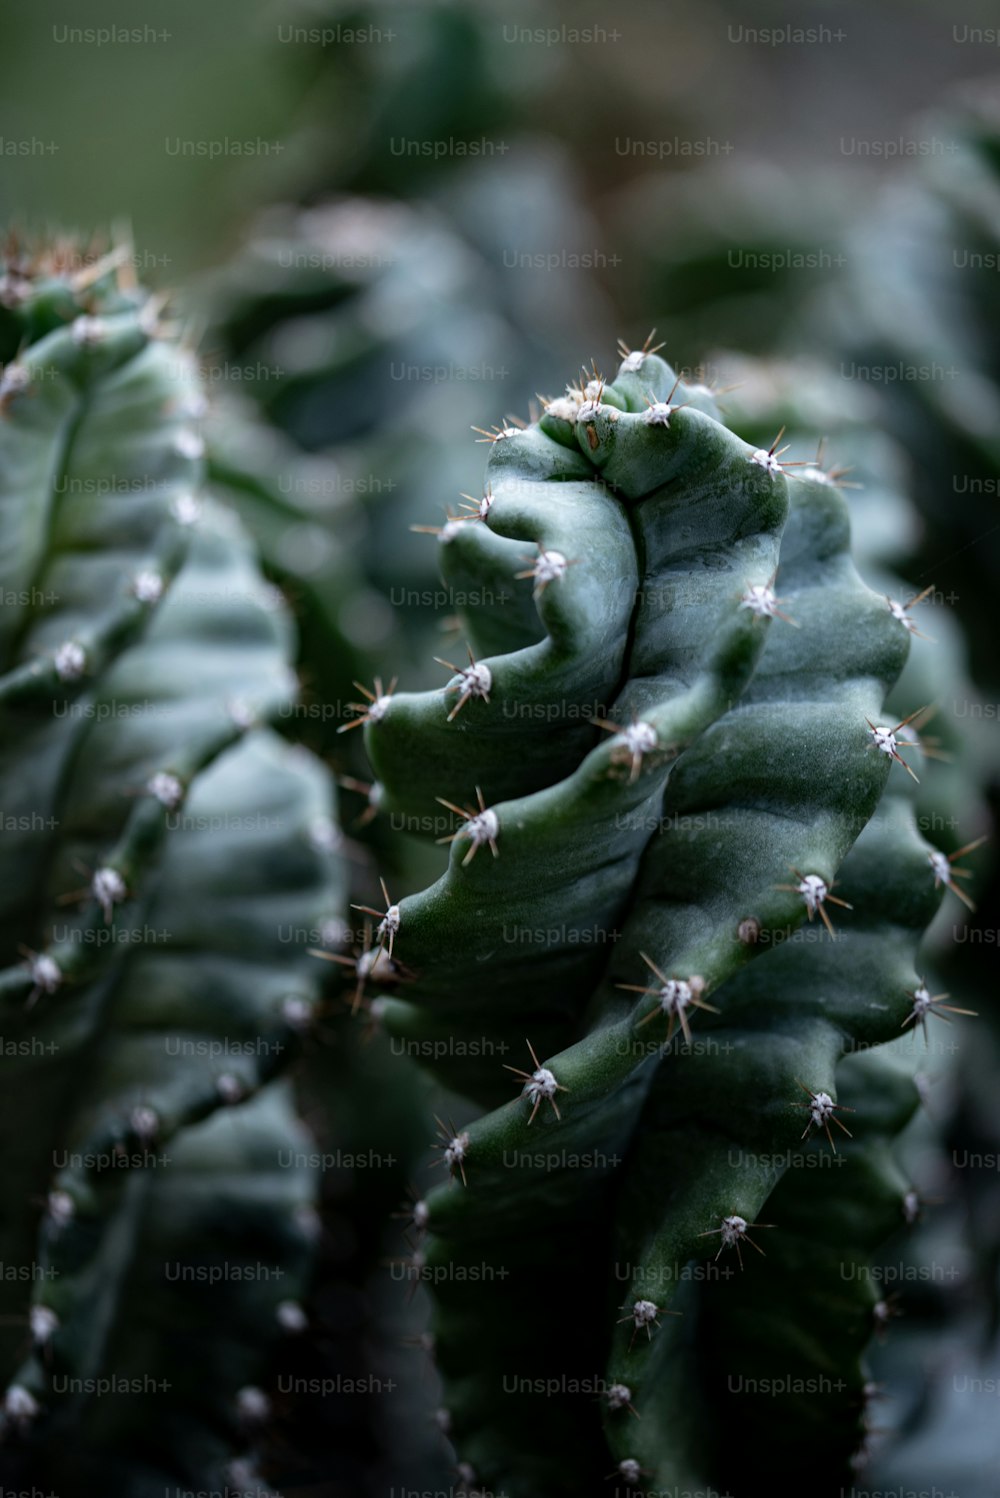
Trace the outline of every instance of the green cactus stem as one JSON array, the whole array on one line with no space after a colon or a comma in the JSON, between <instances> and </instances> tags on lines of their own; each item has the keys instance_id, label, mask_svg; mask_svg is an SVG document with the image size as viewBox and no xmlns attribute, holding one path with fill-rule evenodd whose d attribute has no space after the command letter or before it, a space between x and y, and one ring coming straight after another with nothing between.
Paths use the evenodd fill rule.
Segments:
<instances>
[{"instance_id":1,"label":"green cactus stem","mask_svg":"<svg viewBox=\"0 0 1000 1498\"><path fill-rule=\"evenodd\" d=\"M82 271L44 248L7 269L2 352L24 376L0 417L0 585L9 604L0 616L0 799L5 817L3 894L0 898L0 999L4 1021L0 1126L8 1161L0 1229L0 1259L19 1273L3 1280L4 1413L0 1468L10 1476L76 1484L75 1491L143 1493L208 1484L254 1435L240 1414L240 1389L255 1386L283 1329L277 1307L303 1290L315 1221L311 1173L282 1172L277 1159L300 1132L274 1077L296 1052L319 996L308 936L338 911L340 878L327 775L304 751L291 750L266 724L294 694L289 618L233 519L200 503L203 398L193 357L162 319L159 305L127 284L118 255ZM245 1279L206 1302L169 1275L170 1264L227 1265L254 1254L271 1273Z\"/></svg>"},{"instance_id":2,"label":"green cactus stem","mask_svg":"<svg viewBox=\"0 0 1000 1498\"><path fill-rule=\"evenodd\" d=\"M426 1198L422 1250L436 1270L434 1339L455 1448L485 1485L521 1497L598 1491L610 1465L626 1488L729 1482L737 1494L776 1479L775 1452L759 1444L742 1472L727 1470L722 1400L712 1382L729 1367L772 1368L786 1325L777 1317L760 1358L747 1354L741 1323L708 1377L695 1358L700 1326L714 1314L716 1284L695 1277L723 1249L754 1260L788 1227L777 1255L808 1337L822 1338L827 1302L810 1300L796 1180L806 1179L804 1134L830 1150L841 1125L857 1137L850 1158L881 1183L863 1223L838 1195L828 1256L869 1254L902 1201L885 1152L917 1101L905 1075L887 1112L878 1101L882 1071L854 1057L926 1017L915 947L943 896L931 846L917 832L903 729L882 708L906 661L911 633L853 566L847 506L830 475L813 464L788 466L779 443L748 445L720 422L710 391L683 384L653 352L627 352L615 382L588 381L549 403L537 424L500 430L491 446L482 516L457 521L442 539L443 565L531 586L539 638L524 644L524 612L466 615L470 668L489 672L488 696L463 669L437 693L384 693L361 711L382 805L430 832L434 800L459 809L447 870L435 885L383 912L362 985L389 1032L433 1043L438 1078L488 1111L466 1125L442 1124L441 1161L451 1179ZM821 1479L835 1492L861 1439L863 1349L871 1329L870 1303L857 1293L837 1337L841 1395L808 1411L829 1460ZM561 721L613 675L602 722ZM859 1127L845 1123L837 1072L842 1059ZM802 1448L791 1442L781 1480L801 1477ZM502 1291L484 1298L474 1267L503 1281ZM688 1422L682 1399L705 1407Z\"/></svg>"}]
</instances>

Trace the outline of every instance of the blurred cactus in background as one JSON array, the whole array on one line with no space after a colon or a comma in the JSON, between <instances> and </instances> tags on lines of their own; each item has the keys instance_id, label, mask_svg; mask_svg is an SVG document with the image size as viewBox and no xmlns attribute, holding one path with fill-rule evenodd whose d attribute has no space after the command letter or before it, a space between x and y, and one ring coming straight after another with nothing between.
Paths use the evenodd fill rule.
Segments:
<instances>
[{"instance_id":1,"label":"blurred cactus in background","mask_svg":"<svg viewBox=\"0 0 1000 1498\"><path fill-rule=\"evenodd\" d=\"M721 346L750 354L792 353L802 349L801 328L820 286L839 296L845 280L848 261L840 241L851 198L842 170L829 169L804 181L767 159L707 165L697 172L665 172L648 169L611 193L603 211L622 224L623 254L636 270L627 287L627 313L641 322L652 315L675 360L688 369Z\"/></svg>"},{"instance_id":2,"label":"blurred cactus in background","mask_svg":"<svg viewBox=\"0 0 1000 1498\"><path fill-rule=\"evenodd\" d=\"M280 1167L283 1154L306 1158L286 1085L272 1080L297 1050L319 993L301 934L336 919L342 896L340 864L331 850L331 786L320 765L267 727L294 695L289 618L233 519L202 502L203 398L194 357L164 319L162 303L132 286L122 250L97 259L77 242L9 243L5 255L0 332L5 397L0 432L3 622L4 972L3 1126L8 1164L2 1234L5 1345L5 1442L0 1460L7 1482L73 1483L72 1492L162 1493L165 1485L220 1485L268 1421L269 1399L259 1386L276 1343L299 1325L316 1227L314 1171Z\"/></svg>"},{"instance_id":3,"label":"blurred cactus in background","mask_svg":"<svg viewBox=\"0 0 1000 1498\"><path fill-rule=\"evenodd\" d=\"M343 199L322 207L272 212L255 227L246 251L210 281L204 294L215 319L206 341L254 410L293 443L249 446L238 409L221 401L210 434L210 472L256 530L269 568L301 605L303 670L318 702L343 703L358 675L370 676L373 657L418 669L428 657L417 643L432 633L442 649L453 643L430 550L410 525L442 524L460 508L466 440L471 427L497 421L532 398L540 361L531 359L541 338L553 334L546 369L570 339L576 291L588 282L585 269L571 271L565 296L554 305L542 293L549 283L542 255L526 267L518 262L520 239L511 236L510 267L488 261L441 212L383 199ZM468 219L479 219L498 191L495 180L469 184ZM558 175L540 160L529 167L552 186L553 216L540 226L555 236ZM318 741L329 748L334 725Z\"/></svg>"},{"instance_id":4,"label":"blurred cactus in background","mask_svg":"<svg viewBox=\"0 0 1000 1498\"><path fill-rule=\"evenodd\" d=\"M876 212L852 223L846 247L855 268L853 301L823 304L824 314L844 352L843 371L877 389L885 424L905 447L912 465L913 494L927 525L920 554L924 566L933 565L945 590L959 598L970 628L970 642L977 677L992 688L1000 679L991 643L993 595L1000 579L1000 549L996 520L1000 445L1000 372L995 333L1000 303L997 268L1000 263L1000 112L994 87L967 91L921 122L922 134L954 144L948 155L927 157L886 190Z\"/></svg>"}]
</instances>

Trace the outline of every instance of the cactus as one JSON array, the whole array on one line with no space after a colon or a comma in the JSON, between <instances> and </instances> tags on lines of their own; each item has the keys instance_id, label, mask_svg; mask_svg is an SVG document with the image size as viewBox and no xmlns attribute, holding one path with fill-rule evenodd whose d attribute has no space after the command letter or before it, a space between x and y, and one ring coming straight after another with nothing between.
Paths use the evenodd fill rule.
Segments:
<instances>
[{"instance_id":1,"label":"cactus","mask_svg":"<svg viewBox=\"0 0 1000 1498\"><path fill-rule=\"evenodd\" d=\"M532 396L538 379L559 372L581 296L587 295L593 322L602 304L581 269L565 273L554 293L544 259L559 252L569 228L585 243L596 237L562 185L557 161L537 151L509 165L489 164L489 183L464 176L447 204L415 206L386 199L342 198L306 209L274 208L250 226L248 246L205 282L199 303L210 324L208 339L223 390L238 387L273 442L246 442L246 422L220 401L207 431L210 473L220 492L252 524L270 574L287 589L301 626L300 662L317 707L349 701L365 648L391 658L413 679L454 642L442 628L440 586L430 551L410 526L446 523L445 495L461 488L466 472L464 450L469 426L497 420ZM528 225L512 207L526 196L550 205ZM348 547L356 576L349 576L343 554Z\"/></svg>"},{"instance_id":2,"label":"cactus","mask_svg":"<svg viewBox=\"0 0 1000 1498\"><path fill-rule=\"evenodd\" d=\"M7 396L0 424L0 525L4 606L0 623L4 835L2 1128L8 1165L2 1222L4 1379L2 1474L75 1492L163 1493L165 1487L252 1486L251 1448L270 1408L260 1384L277 1341L297 1326L316 1225L313 1172L293 1165L304 1137L278 1074L297 1050L319 993L305 935L336 915L341 891L327 776L305 751L289 748L267 725L294 695L289 617L233 518L200 502L203 403L195 360L153 300L129 284L122 251L92 264L82 247L70 243L12 249L6 268L0 342Z\"/></svg>"},{"instance_id":3,"label":"cactus","mask_svg":"<svg viewBox=\"0 0 1000 1498\"><path fill-rule=\"evenodd\" d=\"M463 462L454 437L478 419L482 386L446 374L469 364L469 350L490 344L493 366L508 373L488 386L503 411L516 352L511 332L494 312L485 265L433 210L384 201L348 199L303 211L273 210L251 227L248 246L206 284L200 301L211 322L209 343L224 375L223 392L237 385L259 437L247 442L247 415L218 400L206 431L210 477L220 498L234 506L257 536L269 574L289 593L300 625L300 664L310 701L318 710L352 699L351 681L370 673L373 649L416 671L435 651L413 647L441 622L431 603L440 588L423 543L408 525L445 510L438 495L460 486ZM326 720L322 748L334 749L336 722ZM447 372L440 384L419 375L426 370Z\"/></svg>"},{"instance_id":4,"label":"cactus","mask_svg":"<svg viewBox=\"0 0 1000 1498\"><path fill-rule=\"evenodd\" d=\"M840 342L846 369L879 386L880 420L906 450L910 464L913 497L924 524L917 566L930 570L943 594L955 599L965 621L974 675L986 703L959 681L947 681L942 700L964 714L963 734L986 742L994 823L997 815L997 656L991 645L1000 564L996 528L1000 370L993 337L998 312L996 274L1000 244L1000 178L996 169L1000 122L993 88L975 83L955 90L912 133L948 142L943 159L914 162L884 189L878 212L855 220L845 246L856 267L850 300L829 309L822 335ZM956 1201L963 1261L971 1281L951 1324L952 1356L935 1360L940 1372L922 1406L923 1420L900 1451L899 1480L905 1483L918 1462L929 1475L950 1466L949 1481L975 1492L978 1480L968 1454L987 1439L989 1415L979 1402L955 1396L956 1380L967 1373L979 1378L985 1369L971 1364L966 1306L978 1304L975 1357L995 1368L1000 1305L996 1280L1000 1254L995 1183L988 1172L964 1166L945 1177ZM995 863L976 916L948 963L946 987L980 994L975 1004L983 1016L974 1045L962 1048L950 1097L949 1143L953 1162L992 1158L997 1148L994 1097L1000 1042L992 994L992 950L998 920Z\"/></svg>"},{"instance_id":5,"label":"cactus","mask_svg":"<svg viewBox=\"0 0 1000 1498\"><path fill-rule=\"evenodd\" d=\"M355 497L338 493L337 466L305 455L258 415L251 404L224 400L213 403L205 423L208 480L212 498L234 510L253 536L268 578L284 592L295 612L298 669L302 680L301 696L277 725L289 736L321 754L334 746L339 705L355 695L354 681L372 676L383 649L394 650L402 637L387 599L365 580L357 559L365 541L365 517Z\"/></svg>"},{"instance_id":6,"label":"cactus","mask_svg":"<svg viewBox=\"0 0 1000 1498\"><path fill-rule=\"evenodd\" d=\"M910 472L903 449L873 425L872 399L808 360L764 362L723 356L721 373L725 384L734 388L725 397L726 420L749 442L766 440L766 434L782 427L797 451L834 454L851 518L852 552L863 580L893 603L911 634L910 654L887 707L896 721L918 713L920 769L916 801L918 826L949 853L990 826L983 792L995 750L993 730L970 679L966 637L955 619L954 596L935 585L934 556L925 553L920 563L922 520L911 496Z\"/></svg>"},{"instance_id":7,"label":"cactus","mask_svg":"<svg viewBox=\"0 0 1000 1498\"><path fill-rule=\"evenodd\" d=\"M1000 558L993 529L1000 448L995 437L1000 413L1000 373L992 334L997 318L996 264L1000 240L1000 190L996 162L1000 123L993 89L968 87L915 127L921 135L948 141L947 155L916 162L885 190L876 212L853 221L844 248L855 268L848 299L817 310L827 316L813 319L822 336L843 349L842 370L880 391L883 424L911 455L914 498L926 525L921 558L934 568L940 587L959 596L967 619L976 678L994 688L997 664L988 643L992 626L991 600L1000 574Z\"/></svg>"},{"instance_id":8,"label":"cactus","mask_svg":"<svg viewBox=\"0 0 1000 1498\"><path fill-rule=\"evenodd\" d=\"M612 385L595 376L548 403L538 423L496 431L479 510L438 532L444 581L504 586L505 605L464 610L469 656L437 692L378 692L358 709L382 807L415 833L442 832L452 846L447 869L434 886L380 910L375 946L358 966L358 994L390 1032L422 1044L439 1079L487 1112L470 1123L441 1120L440 1161L449 1177L414 1213L420 1259L435 1275L435 1343L447 1401L441 1420L477 1481L514 1497L597 1491L609 1465L624 1488L729 1484L737 1494L782 1477L839 1485L865 1429L864 1347L882 1311L862 1275L840 1284L838 1264L863 1264L902 1213L907 1186L892 1165L892 1141L918 1103L908 1040L897 1062L865 1054L939 1014L914 966L920 936L958 873L939 867L916 827L905 737L884 720L883 705L907 658L909 630L853 568L846 502L818 466L787 467L777 442L754 448L722 424L709 391L681 383L652 350L626 352ZM736 1472L724 1452L726 1421L748 1423L761 1402L717 1394L728 1368L768 1377L781 1362L792 1379L833 1368L842 1387L772 1402L771 1422L793 1411L804 1435L780 1456L757 1440ZM774 1256L773 1278L802 1321L720 1286L721 1268L758 1255ZM831 1147L848 1163L844 1185L814 1167Z\"/></svg>"}]
</instances>

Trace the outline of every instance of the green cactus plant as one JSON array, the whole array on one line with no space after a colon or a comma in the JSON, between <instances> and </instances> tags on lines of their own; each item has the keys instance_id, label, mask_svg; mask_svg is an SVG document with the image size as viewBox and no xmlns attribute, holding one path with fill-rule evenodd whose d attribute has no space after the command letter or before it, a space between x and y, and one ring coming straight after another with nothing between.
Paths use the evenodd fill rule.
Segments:
<instances>
[{"instance_id":1,"label":"green cactus plant","mask_svg":"<svg viewBox=\"0 0 1000 1498\"><path fill-rule=\"evenodd\" d=\"M925 565L933 565L941 587L960 596L967 618L977 680L994 687L997 663L988 645L992 622L990 602L1000 568L994 520L1000 450L996 438L1000 376L993 334L998 313L996 269L1000 252L1000 184L996 165L1000 127L994 89L985 86L957 91L942 108L918 122L919 136L948 141L947 154L920 160L885 190L877 211L852 221L844 248L855 268L848 298L819 307L813 323L827 342L834 341L844 351L841 366L844 375L880 392L883 423L912 456L914 497L926 524L922 556Z\"/></svg>"},{"instance_id":2,"label":"green cactus plant","mask_svg":"<svg viewBox=\"0 0 1000 1498\"><path fill-rule=\"evenodd\" d=\"M837 1265L864 1262L904 1211L905 1183L891 1164L891 1142L918 1103L911 1064L867 1056L935 1013L914 965L918 943L954 873L916 828L905 741L884 721L883 704L906 662L910 630L854 570L846 505L830 476L814 465L788 470L776 445L752 447L721 423L710 391L682 384L654 352L628 352L613 384L596 380L548 403L539 423L496 432L479 513L445 526L438 536L444 580L504 583L505 605L464 610L470 659L435 693L380 692L359 708L381 808L410 831L448 835L452 854L438 883L381 911L376 947L358 959L358 989L387 1030L424 1048L440 1081L489 1112L469 1123L442 1121L441 1159L450 1177L414 1214L435 1287L434 1338L446 1395L441 1420L477 1481L515 1496L599 1491L608 1464L626 1488L728 1484L738 1493L812 1470L812 1491L835 1491L864 1433L864 1347L882 1310L863 1276L840 1284ZM717 1399L713 1381L735 1367L768 1377L781 1361L792 1378L834 1368L842 1387L774 1401L772 1422L793 1411L809 1436L780 1454L755 1440L737 1471L722 1448L734 1401ZM746 1239L775 1257L783 1292L803 1313L794 1347L782 1306L749 1311L713 1277L715 1256L756 1258ZM817 1152L836 1144L850 1170L824 1194ZM735 1400L736 1417L750 1427L754 1398ZM804 1232L819 1210L814 1253Z\"/></svg>"},{"instance_id":3,"label":"green cactus plant","mask_svg":"<svg viewBox=\"0 0 1000 1498\"><path fill-rule=\"evenodd\" d=\"M294 696L289 617L233 517L201 503L203 399L195 359L163 319L161 304L128 284L120 252L92 265L78 244L18 248L6 266L0 340L7 396L0 424L2 802L5 822L0 997L4 1011L1 1122L7 1161L0 1239L3 1279L4 1414L0 1466L6 1481L46 1482L65 1492L153 1495L166 1487L253 1486L251 1448L270 1408L260 1384L279 1338L297 1328L318 1219L300 1126L278 1074L297 1051L318 999L316 968L305 948L336 914L343 893L328 778L320 765L266 726Z\"/></svg>"},{"instance_id":4,"label":"green cactus plant","mask_svg":"<svg viewBox=\"0 0 1000 1498\"><path fill-rule=\"evenodd\" d=\"M720 354L720 376L727 388L724 405L727 422L748 441L759 442L781 426L796 450L834 457L851 518L852 552L864 581L895 604L911 633L910 656L887 704L896 721L917 713L920 764L916 808L919 827L949 853L990 827L984 791L995 755L994 724L986 717L970 675L966 637L954 617L956 597L935 586L933 555L925 550L922 518L910 495L912 469L899 445L872 425L872 399L810 360L761 361Z\"/></svg>"},{"instance_id":5,"label":"green cactus plant","mask_svg":"<svg viewBox=\"0 0 1000 1498\"><path fill-rule=\"evenodd\" d=\"M472 182L454 211L381 199L342 198L305 209L275 208L251 225L248 244L203 285L201 298L219 391L240 390L272 445L246 440L246 424L220 401L207 431L210 473L222 496L251 522L269 568L298 607L303 671L318 703L343 703L366 646L415 673L448 647L433 559L411 525L446 520L444 495L462 488L468 429L529 400L539 375L553 372L574 320L585 273L573 270L560 297L552 297L546 270L504 269L490 262L468 227L517 255L524 245L516 229L501 239L497 220L521 224L505 205L524 192L558 204L537 230L541 251L557 245L576 209L562 200L559 176L549 161L532 159L476 190ZM344 551L352 541L353 586L345 574ZM442 650L423 648L432 629Z\"/></svg>"},{"instance_id":6,"label":"green cactus plant","mask_svg":"<svg viewBox=\"0 0 1000 1498\"><path fill-rule=\"evenodd\" d=\"M373 659L389 655L411 671L421 670L436 651L420 648L430 630L447 654L437 602L439 584L414 524L445 510L438 495L460 487L464 439L480 412L483 388L505 409L517 351L512 332L497 314L485 264L432 209L379 200L346 199L306 210L273 210L251 226L248 244L204 286L198 302L210 321L207 343L218 371L213 408L205 430L212 490L251 526L270 576L284 589L296 612L305 703L316 714L289 725L300 738L352 768L346 740L336 738L338 707L355 695L351 682L371 674ZM488 344L494 350L484 384L460 378L466 366L485 363L469 353Z\"/></svg>"}]
</instances>

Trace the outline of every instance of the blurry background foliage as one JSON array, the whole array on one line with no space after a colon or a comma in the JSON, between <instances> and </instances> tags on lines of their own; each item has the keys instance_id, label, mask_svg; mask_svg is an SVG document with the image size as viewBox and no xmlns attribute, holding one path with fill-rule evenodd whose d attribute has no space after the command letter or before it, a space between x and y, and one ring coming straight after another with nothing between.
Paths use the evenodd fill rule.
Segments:
<instances>
[{"instance_id":1,"label":"blurry background foliage","mask_svg":"<svg viewBox=\"0 0 1000 1498\"><path fill-rule=\"evenodd\" d=\"M616 156L615 138L653 140L710 135L733 142L735 163L766 160L776 173L836 164L838 136L897 136L909 117L953 82L987 73L994 63L988 48L951 45L951 23L989 25L996 17L989 0L972 0L954 14L934 0L808 4L761 0L749 9L733 0L676 0L663 7L627 0L611 13L602 5L513 4L412 0L362 5L264 0L145 0L140 8L121 0L79 6L72 0L14 0L6 7L1 71L3 141L43 140L59 147L49 155L5 155L0 201L5 219L97 223L127 215L145 254L170 257L162 281L174 284L239 241L249 208L280 196L347 188L421 195L436 190L434 161L391 156L387 137L471 139L505 130L543 133L569 152L592 200L646 173L649 160ZM737 45L728 41L728 27L842 27L850 41L815 47ZM601 44L515 46L502 38L516 29L566 25L618 31L620 39ZM185 159L167 156L164 141L226 139L280 145L270 155ZM65 29L115 26L170 33L166 40L110 47L58 41ZM393 30L392 42L351 45L282 38L337 25ZM701 170L703 159L676 156L657 163L658 175L682 177ZM580 339L586 344L586 311L580 310Z\"/></svg>"}]
</instances>

